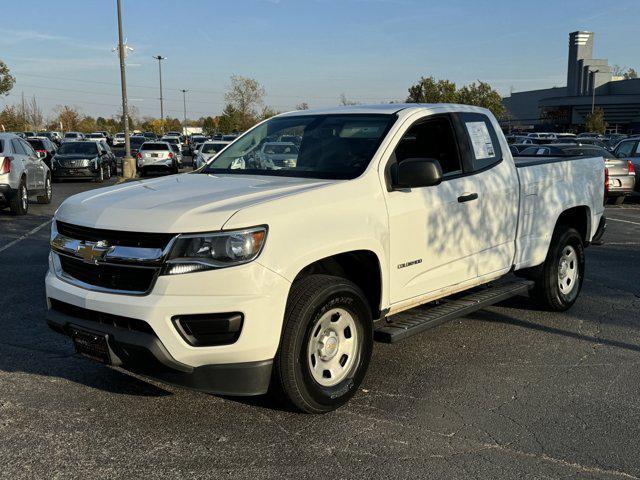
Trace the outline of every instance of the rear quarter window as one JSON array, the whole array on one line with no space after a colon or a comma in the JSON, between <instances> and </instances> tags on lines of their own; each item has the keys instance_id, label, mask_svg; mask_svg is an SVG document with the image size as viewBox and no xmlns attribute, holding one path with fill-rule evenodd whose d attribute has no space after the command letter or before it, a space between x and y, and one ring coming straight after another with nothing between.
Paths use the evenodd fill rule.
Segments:
<instances>
[{"instance_id":1,"label":"rear quarter window","mask_svg":"<svg viewBox=\"0 0 640 480\"><path fill-rule=\"evenodd\" d=\"M469 112L460 114L463 129L466 135L469 147L472 165L474 171L482 170L493 166L501 162L503 157L499 139L490 120L485 114Z\"/></svg>"}]
</instances>

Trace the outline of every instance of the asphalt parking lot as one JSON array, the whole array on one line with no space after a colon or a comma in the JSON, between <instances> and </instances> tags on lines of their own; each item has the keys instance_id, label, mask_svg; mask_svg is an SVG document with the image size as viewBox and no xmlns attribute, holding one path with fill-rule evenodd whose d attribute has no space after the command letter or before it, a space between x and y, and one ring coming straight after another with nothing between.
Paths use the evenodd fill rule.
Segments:
<instances>
[{"instance_id":1,"label":"asphalt parking lot","mask_svg":"<svg viewBox=\"0 0 640 480\"><path fill-rule=\"evenodd\" d=\"M325 416L310 416L284 411L267 400L222 398L163 385L98 365L75 355L69 340L49 330L44 321L44 283L48 250L48 223L56 207L68 195L101 185L78 182L55 184L53 205L31 205L29 216L16 218L0 211L0 386L0 478L21 478L390 478L576 478L619 479L640 478L640 386L640 203L607 208L609 223L605 246L587 248L587 273L581 298L568 313L554 314L536 310L523 296L440 327L396 345L376 344L370 371L360 391L346 407Z\"/></svg>"}]
</instances>

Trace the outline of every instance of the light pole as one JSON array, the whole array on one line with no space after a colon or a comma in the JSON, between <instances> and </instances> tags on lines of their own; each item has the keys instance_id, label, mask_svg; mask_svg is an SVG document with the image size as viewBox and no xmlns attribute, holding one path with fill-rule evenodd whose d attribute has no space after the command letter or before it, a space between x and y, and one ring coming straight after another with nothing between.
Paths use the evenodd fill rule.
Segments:
<instances>
[{"instance_id":1,"label":"light pole","mask_svg":"<svg viewBox=\"0 0 640 480\"><path fill-rule=\"evenodd\" d=\"M186 89L182 89L181 91L183 94L183 111L184 115L183 132L185 136L185 139L187 136L187 124L186 103L186 93L189 91ZM188 139L187 142L188 144Z\"/></svg>"},{"instance_id":2,"label":"light pole","mask_svg":"<svg viewBox=\"0 0 640 480\"><path fill-rule=\"evenodd\" d=\"M119 42L118 44L121 82L123 119L125 138L125 155L123 159L123 178L134 178L136 174L136 164L131 156L130 143L130 137L128 115L127 93L126 88L125 61L125 49L123 41L121 7L121 0L117 0L117 10L118 30Z\"/></svg>"},{"instance_id":3,"label":"light pole","mask_svg":"<svg viewBox=\"0 0 640 480\"><path fill-rule=\"evenodd\" d=\"M167 58L160 55L152 57L158 61L159 69L159 77L160 99L160 103L161 125L161 130L164 134L164 121L163 102L163 98L162 77L162 73L161 62Z\"/></svg>"},{"instance_id":4,"label":"light pole","mask_svg":"<svg viewBox=\"0 0 640 480\"><path fill-rule=\"evenodd\" d=\"M599 70L594 70L592 73L592 105L591 114L593 114L595 110L595 97L596 89L595 78L595 74L599 73Z\"/></svg>"}]
</instances>

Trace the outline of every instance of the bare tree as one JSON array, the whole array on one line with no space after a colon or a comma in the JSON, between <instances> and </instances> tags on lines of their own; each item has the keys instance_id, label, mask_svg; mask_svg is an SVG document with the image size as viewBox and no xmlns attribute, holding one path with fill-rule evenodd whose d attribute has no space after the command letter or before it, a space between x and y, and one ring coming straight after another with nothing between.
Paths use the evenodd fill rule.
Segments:
<instances>
[{"instance_id":1,"label":"bare tree","mask_svg":"<svg viewBox=\"0 0 640 480\"><path fill-rule=\"evenodd\" d=\"M622 77L627 70L627 67L621 66L616 64L611 67L612 71L612 75L618 77Z\"/></svg>"},{"instance_id":2,"label":"bare tree","mask_svg":"<svg viewBox=\"0 0 640 480\"><path fill-rule=\"evenodd\" d=\"M308 110L309 108L309 106L307 102L301 102L296 106L296 110Z\"/></svg>"},{"instance_id":3,"label":"bare tree","mask_svg":"<svg viewBox=\"0 0 640 480\"><path fill-rule=\"evenodd\" d=\"M35 130L41 130L44 125L44 117L41 109L36 100L35 95L27 102L26 106L25 113L27 121L31 128Z\"/></svg>"},{"instance_id":4,"label":"bare tree","mask_svg":"<svg viewBox=\"0 0 640 480\"><path fill-rule=\"evenodd\" d=\"M342 93L339 98L340 104L341 105L346 106L353 105L357 105L360 103L355 101L350 100L346 97L345 93Z\"/></svg>"},{"instance_id":5,"label":"bare tree","mask_svg":"<svg viewBox=\"0 0 640 480\"><path fill-rule=\"evenodd\" d=\"M261 113L265 94L265 88L259 83L253 79L236 75L231 76L231 84L225 95L225 99L230 107L237 112L240 118L240 126L243 130L253 125Z\"/></svg>"}]
</instances>

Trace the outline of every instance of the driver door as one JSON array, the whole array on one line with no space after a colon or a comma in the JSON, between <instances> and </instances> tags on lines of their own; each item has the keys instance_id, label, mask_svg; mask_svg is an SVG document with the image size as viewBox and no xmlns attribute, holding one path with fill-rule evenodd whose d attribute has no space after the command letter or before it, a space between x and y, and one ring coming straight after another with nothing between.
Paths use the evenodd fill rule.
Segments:
<instances>
[{"instance_id":1,"label":"driver door","mask_svg":"<svg viewBox=\"0 0 640 480\"><path fill-rule=\"evenodd\" d=\"M477 195L478 187L473 175L463 175L463 164L452 116L446 114L430 116L416 122L407 130L395 149L391 161L401 162L408 158L428 158L439 160L443 173L443 181L438 185L387 192L390 239L390 296L391 304L408 301L412 299L477 277L477 246L474 231L480 221L480 206Z\"/></svg>"}]
</instances>

